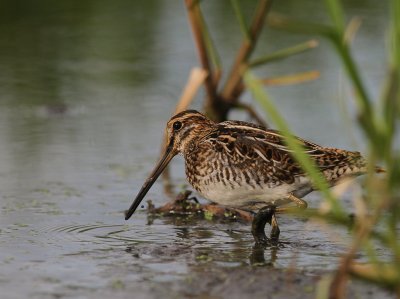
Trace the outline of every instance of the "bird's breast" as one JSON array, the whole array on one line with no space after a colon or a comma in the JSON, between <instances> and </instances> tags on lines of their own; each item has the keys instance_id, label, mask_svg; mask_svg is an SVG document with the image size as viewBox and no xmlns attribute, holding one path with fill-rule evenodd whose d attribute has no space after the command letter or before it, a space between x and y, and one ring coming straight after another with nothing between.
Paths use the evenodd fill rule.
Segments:
<instances>
[{"instance_id":1,"label":"bird's breast","mask_svg":"<svg viewBox=\"0 0 400 299\"><path fill-rule=\"evenodd\" d=\"M243 207L256 202L266 203L277 203L281 204L286 203L285 199L287 195L295 190L305 183L301 178L295 179L291 185L269 175L267 169L256 165L239 165L235 164L222 154L210 152L204 155L200 155L185 157L186 175L189 183L203 196L207 199L219 204L234 207Z\"/></svg>"}]
</instances>

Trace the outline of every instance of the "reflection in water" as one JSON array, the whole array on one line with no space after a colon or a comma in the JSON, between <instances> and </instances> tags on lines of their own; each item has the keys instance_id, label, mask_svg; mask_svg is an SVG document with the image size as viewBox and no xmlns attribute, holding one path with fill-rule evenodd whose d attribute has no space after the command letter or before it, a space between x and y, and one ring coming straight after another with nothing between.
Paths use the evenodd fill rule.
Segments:
<instances>
[{"instance_id":1,"label":"reflection in water","mask_svg":"<svg viewBox=\"0 0 400 299\"><path fill-rule=\"evenodd\" d=\"M185 227L178 227L174 230L176 230L176 234L178 238L183 239L189 239L190 237L190 232L189 228Z\"/></svg>"},{"instance_id":2,"label":"reflection in water","mask_svg":"<svg viewBox=\"0 0 400 299\"><path fill-rule=\"evenodd\" d=\"M93 248L94 244L110 246L114 248L121 247L125 248L125 251L131 254L135 257L140 257L142 251L154 250L157 254L157 247L151 248L153 246L162 246L168 243L176 245L182 255L194 254L196 261L208 262L213 263L218 262L222 262L226 264L244 264L246 256L249 256L249 264L257 266L265 265L274 266L277 260L279 250L284 248L283 243L278 246L270 246L266 247L252 245L253 241L251 237L247 238L243 238L247 232L230 230L232 229L224 230L224 233L218 233L218 229L223 229L223 224L216 228L205 221L186 221L177 226L169 221L163 221L163 225L166 225L165 232L159 232L155 231L156 236L145 238L142 233L137 234L140 227L134 227L127 225L100 224L81 224L52 227L46 227L36 231L34 243L40 244L43 242L56 244L60 242L69 243L67 255L76 255L81 253L82 243L90 244L88 248ZM162 239L160 234L166 233L170 229L175 232L176 237L170 234L166 234ZM73 243L80 245L74 247ZM269 256L267 262L265 256ZM26 227L21 224L21 228Z\"/></svg>"},{"instance_id":3,"label":"reflection in water","mask_svg":"<svg viewBox=\"0 0 400 299\"><path fill-rule=\"evenodd\" d=\"M268 247L266 248L262 246L258 246L256 245L252 247L252 251L251 254L249 258L250 262L251 265L258 266L274 266L277 259L277 255L279 248L280 247L274 246ZM270 258L268 262L266 260L264 255L268 253L270 254Z\"/></svg>"}]
</instances>

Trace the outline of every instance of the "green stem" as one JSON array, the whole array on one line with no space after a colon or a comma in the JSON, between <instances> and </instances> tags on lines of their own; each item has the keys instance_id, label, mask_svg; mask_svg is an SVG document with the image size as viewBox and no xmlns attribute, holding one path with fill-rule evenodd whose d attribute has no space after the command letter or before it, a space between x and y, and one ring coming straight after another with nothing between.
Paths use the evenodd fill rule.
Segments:
<instances>
[{"instance_id":1,"label":"green stem","mask_svg":"<svg viewBox=\"0 0 400 299\"><path fill-rule=\"evenodd\" d=\"M343 33L345 29L345 24L343 15L343 11L339 0L325 0L325 2L326 6L336 30Z\"/></svg>"},{"instance_id":2,"label":"green stem","mask_svg":"<svg viewBox=\"0 0 400 299\"><path fill-rule=\"evenodd\" d=\"M204 41L207 51L207 52L214 67L218 70L222 69L222 65L220 57L214 43L212 39L203 15L200 9L199 8L198 13L200 23L200 27L202 32Z\"/></svg>"},{"instance_id":3,"label":"green stem","mask_svg":"<svg viewBox=\"0 0 400 299\"><path fill-rule=\"evenodd\" d=\"M250 34L244 17L242 13L242 9L241 8L238 0L231 0L231 4L234 10L236 17L238 20L239 25L244 37L248 40L250 40Z\"/></svg>"},{"instance_id":4,"label":"green stem","mask_svg":"<svg viewBox=\"0 0 400 299\"><path fill-rule=\"evenodd\" d=\"M330 191L328 183L322 175L315 164L305 152L302 146L294 136L289 128L289 127L266 93L261 83L250 71L246 71L244 75L244 82L252 93L255 98L269 115L270 119L274 122L285 138L285 141L290 149L292 149L294 157L303 169L309 176L312 181L314 186L323 193L325 197L331 205L332 211L333 214L338 216L341 218L345 213L337 200Z\"/></svg>"},{"instance_id":5,"label":"green stem","mask_svg":"<svg viewBox=\"0 0 400 299\"><path fill-rule=\"evenodd\" d=\"M371 102L356 65L354 60L351 55L348 45L343 42L342 36L337 33L337 34L333 36L332 40L336 48L338 53L342 59L343 65L349 77L353 84L356 94L356 102L358 106L359 110L359 121L365 133L369 138L369 140L374 141L379 140L379 135L376 129L375 121L372 107Z\"/></svg>"},{"instance_id":6,"label":"green stem","mask_svg":"<svg viewBox=\"0 0 400 299\"><path fill-rule=\"evenodd\" d=\"M249 64L250 67L256 67L273 61L277 61L288 57L294 55L299 54L306 51L310 49L312 49L318 46L318 42L315 40L311 40L306 42L284 49L280 50L274 53L263 56L252 61Z\"/></svg>"}]
</instances>

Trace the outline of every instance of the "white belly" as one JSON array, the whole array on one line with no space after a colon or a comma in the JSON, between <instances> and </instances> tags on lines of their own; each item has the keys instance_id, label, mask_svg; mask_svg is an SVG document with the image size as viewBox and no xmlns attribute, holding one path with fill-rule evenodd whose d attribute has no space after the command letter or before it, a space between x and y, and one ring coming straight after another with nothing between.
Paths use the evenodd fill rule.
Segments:
<instances>
[{"instance_id":1,"label":"white belly","mask_svg":"<svg viewBox=\"0 0 400 299\"><path fill-rule=\"evenodd\" d=\"M285 198L292 190L288 185L282 185L271 190L266 189L260 190L249 189L245 187L234 188L234 190L230 189L223 189L224 186L215 185L201 191L201 194L206 198L210 200L219 204L231 206L241 206L247 202L252 201L261 201L267 203L272 203L277 200Z\"/></svg>"},{"instance_id":2,"label":"white belly","mask_svg":"<svg viewBox=\"0 0 400 299\"><path fill-rule=\"evenodd\" d=\"M298 178L294 184L285 184L270 186L266 185L257 189L247 185L240 185L233 182L230 186L225 186L222 182L218 182L202 186L201 190L198 190L202 196L211 201L222 205L234 207L242 207L252 203L260 203L280 205L290 202L287 197L290 193L309 185L309 180L306 178Z\"/></svg>"}]
</instances>

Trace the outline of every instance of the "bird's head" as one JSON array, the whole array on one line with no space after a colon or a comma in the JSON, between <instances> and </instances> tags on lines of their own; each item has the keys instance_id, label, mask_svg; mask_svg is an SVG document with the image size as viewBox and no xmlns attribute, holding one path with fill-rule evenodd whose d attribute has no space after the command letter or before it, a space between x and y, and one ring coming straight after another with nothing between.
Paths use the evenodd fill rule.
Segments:
<instances>
[{"instance_id":1,"label":"bird's head","mask_svg":"<svg viewBox=\"0 0 400 299\"><path fill-rule=\"evenodd\" d=\"M194 110L187 110L174 115L168 122L166 128L166 145L162 157L148 178L145 182L131 206L124 216L126 220L130 218L137 208L153 184L168 164L173 157L179 153L186 153L184 152L191 149L190 144L200 139L213 129L215 123L199 112Z\"/></svg>"},{"instance_id":2,"label":"bird's head","mask_svg":"<svg viewBox=\"0 0 400 299\"><path fill-rule=\"evenodd\" d=\"M204 136L211 130L212 130L215 123L210 120L205 116L199 112L195 110L187 110L173 116L168 122L166 128L166 151L171 150L175 155L178 153L183 153L189 148L189 144L196 141L200 139Z\"/></svg>"}]
</instances>

